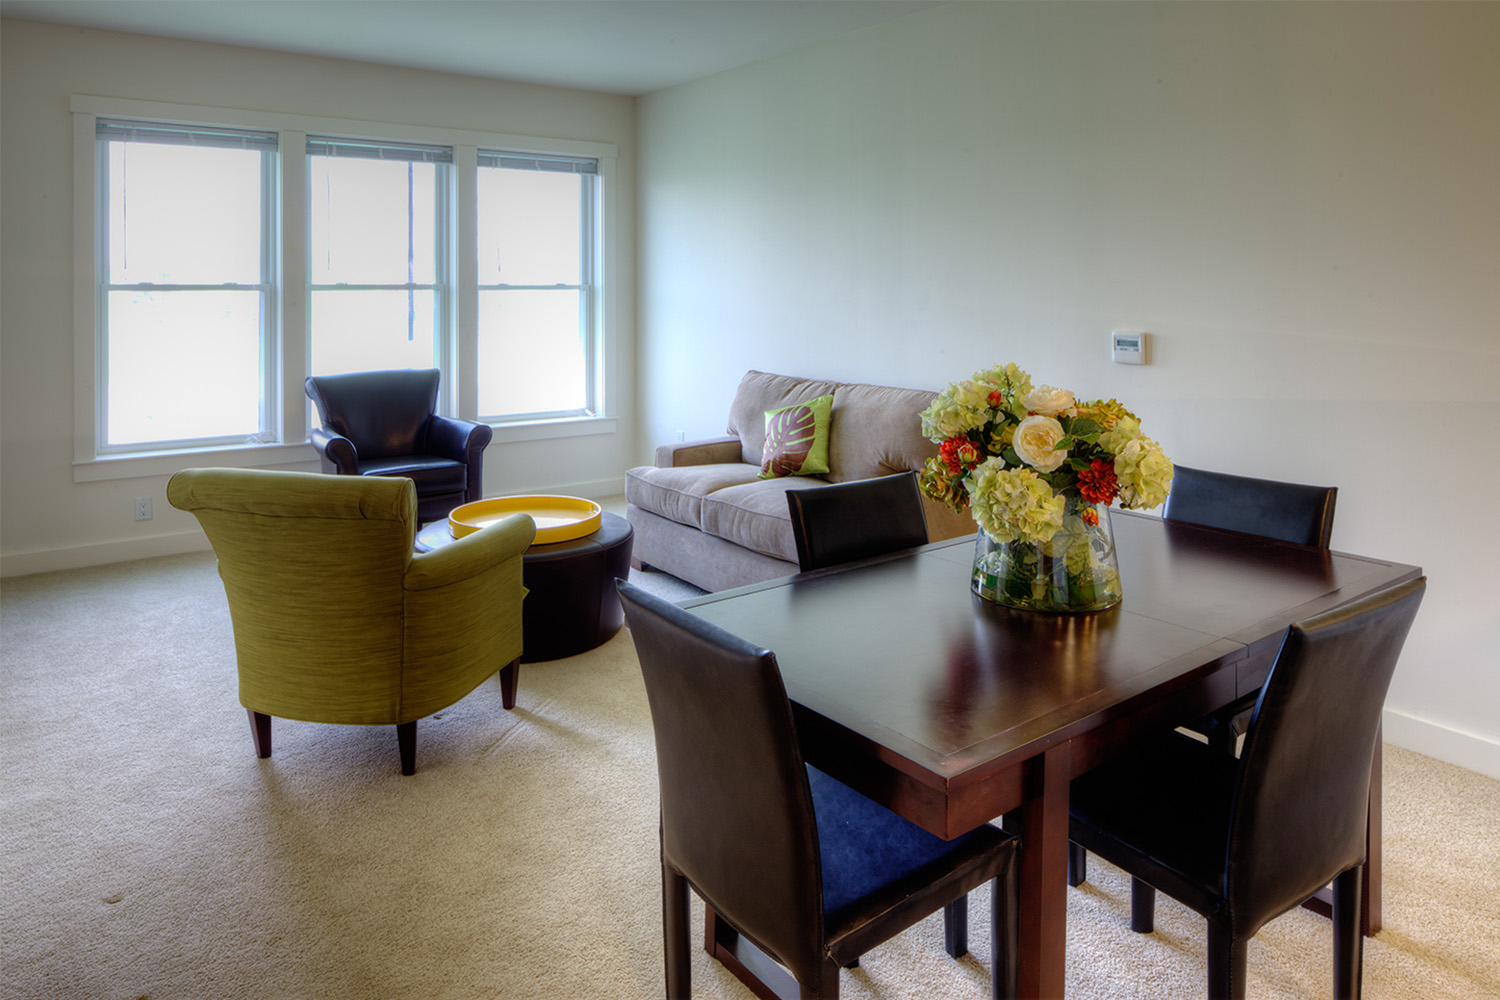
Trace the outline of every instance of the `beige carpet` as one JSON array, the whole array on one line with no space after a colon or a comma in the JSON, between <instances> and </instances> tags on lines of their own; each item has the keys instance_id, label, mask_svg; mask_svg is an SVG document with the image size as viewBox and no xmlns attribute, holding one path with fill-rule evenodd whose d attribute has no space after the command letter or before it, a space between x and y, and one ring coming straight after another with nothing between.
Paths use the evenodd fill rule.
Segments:
<instances>
[{"instance_id":1,"label":"beige carpet","mask_svg":"<svg viewBox=\"0 0 1500 1000\"><path fill-rule=\"evenodd\" d=\"M276 721L274 758L258 761L236 695L228 613L210 556L198 554L3 581L0 585L0 791L0 998L186 998L654 998L661 995L655 777L649 719L628 633L587 656L523 668L517 710L505 713L495 681L419 727L417 774L400 778L394 731ZM1386 755L1386 929L1366 946L1367 998L1500 998L1500 783L1391 746ZM1155 935L1133 935L1127 928L1128 884L1096 859L1086 888L1070 891L1068 996L1096 1000L1203 996L1202 921L1163 898ZM943 955L937 918L873 952L843 982L849 998L986 997L989 967L982 895L973 901L975 954L957 963ZM1251 997L1318 998L1329 994L1328 923L1300 910L1268 926L1250 946ZM750 994L697 950L693 968L697 998L743 998Z\"/></svg>"}]
</instances>

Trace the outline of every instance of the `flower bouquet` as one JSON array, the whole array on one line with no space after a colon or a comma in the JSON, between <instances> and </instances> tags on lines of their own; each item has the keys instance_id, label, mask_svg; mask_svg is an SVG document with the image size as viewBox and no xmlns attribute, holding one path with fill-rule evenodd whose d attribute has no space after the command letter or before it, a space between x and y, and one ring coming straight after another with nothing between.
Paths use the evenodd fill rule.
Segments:
<instances>
[{"instance_id":1,"label":"flower bouquet","mask_svg":"<svg viewBox=\"0 0 1500 1000\"><path fill-rule=\"evenodd\" d=\"M1165 501L1174 468L1157 443L1141 434L1139 419L1116 400L1079 402L1070 391L1045 385L1034 387L1027 372L1010 363L982 371L945 389L921 415L923 435L939 445L939 455L927 462L920 479L923 492L957 510L970 509L979 529L972 585L980 596L1009 606L1048 611L1091 611L1111 607L1121 599L1118 568L1106 510L1117 499L1124 508L1144 509Z\"/></svg>"}]
</instances>

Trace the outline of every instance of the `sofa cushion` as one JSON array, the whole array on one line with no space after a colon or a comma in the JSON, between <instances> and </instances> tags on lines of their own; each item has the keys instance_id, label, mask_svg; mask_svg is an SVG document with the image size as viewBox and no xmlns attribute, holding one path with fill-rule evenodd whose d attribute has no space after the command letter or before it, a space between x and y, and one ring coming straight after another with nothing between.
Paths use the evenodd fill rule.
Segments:
<instances>
[{"instance_id":1,"label":"sofa cushion","mask_svg":"<svg viewBox=\"0 0 1500 1000\"><path fill-rule=\"evenodd\" d=\"M798 562L786 496L787 491L829 485L826 480L814 477L781 477L718 490L703 499L701 530L748 549L791 562Z\"/></svg>"},{"instance_id":2,"label":"sofa cushion","mask_svg":"<svg viewBox=\"0 0 1500 1000\"><path fill-rule=\"evenodd\" d=\"M923 467L927 459L937 455L937 445L922 436L920 414L935 398L936 392L865 384L843 384L835 391L830 433L830 481L841 482L886 476Z\"/></svg>"},{"instance_id":3,"label":"sofa cushion","mask_svg":"<svg viewBox=\"0 0 1500 1000\"><path fill-rule=\"evenodd\" d=\"M764 458L765 412L835 393L839 384L833 381L806 379L751 370L740 381L730 408L727 432L741 439L742 461L759 468Z\"/></svg>"},{"instance_id":4,"label":"sofa cushion","mask_svg":"<svg viewBox=\"0 0 1500 1000\"><path fill-rule=\"evenodd\" d=\"M671 520L698 528L703 528L703 504L705 498L724 488L758 482L758 467L739 463L727 463L666 468L654 467L632 468L626 472L625 493L627 502Z\"/></svg>"},{"instance_id":5,"label":"sofa cushion","mask_svg":"<svg viewBox=\"0 0 1500 1000\"><path fill-rule=\"evenodd\" d=\"M809 401L769 411L764 415L767 429L759 475L763 478L773 478L788 475L819 475L828 473L829 425L833 395L829 394Z\"/></svg>"}]
</instances>

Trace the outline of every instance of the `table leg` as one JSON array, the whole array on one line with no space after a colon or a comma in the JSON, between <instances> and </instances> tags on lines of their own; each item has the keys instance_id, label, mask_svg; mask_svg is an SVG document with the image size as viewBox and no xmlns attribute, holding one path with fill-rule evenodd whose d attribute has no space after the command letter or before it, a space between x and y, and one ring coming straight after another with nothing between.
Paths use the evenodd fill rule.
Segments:
<instances>
[{"instance_id":1,"label":"table leg","mask_svg":"<svg viewBox=\"0 0 1500 1000\"><path fill-rule=\"evenodd\" d=\"M1071 765L1071 744L1063 743L1026 763L1023 806L1004 815L1004 827L1022 838L1019 885L1021 922L1019 927L1018 996L1046 1000L1063 997L1066 965L1066 930L1069 788Z\"/></svg>"}]
</instances>

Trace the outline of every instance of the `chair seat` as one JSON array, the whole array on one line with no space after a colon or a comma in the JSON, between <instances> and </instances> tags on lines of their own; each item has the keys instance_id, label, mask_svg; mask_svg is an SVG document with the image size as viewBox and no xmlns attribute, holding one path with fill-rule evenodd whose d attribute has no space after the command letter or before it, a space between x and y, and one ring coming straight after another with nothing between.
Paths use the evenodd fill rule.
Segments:
<instances>
[{"instance_id":1,"label":"chair seat","mask_svg":"<svg viewBox=\"0 0 1500 1000\"><path fill-rule=\"evenodd\" d=\"M969 860L982 855L1009 836L995 827L984 827L948 842L939 838L809 765L807 769L817 825L822 869L826 931L829 938L837 938L948 875Z\"/></svg>"},{"instance_id":2,"label":"chair seat","mask_svg":"<svg viewBox=\"0 0 1500 1000\"><path fill-rule=\"evenodd\" d=\"M1125 866L1114 845L1122 845L1139 857L1130 859L1129 871L1205 915L1219 908L1224 894L1226 844L1237 760L1179 732L1171 731L1130 747L1130 752L1074 780L1070 795L1070 839L1114 864ZM1090 836L1091 830L1108 830L1108 839ZM1141 858L1151 863L1150 871L1140 869Z\"/></svg>"},{"instance_id":3,"label":"chair seat","mask_svg":"<svg viewBox=\"0 0 1500 1000\"><path fill-rule=\"evenodd\" d=\"M463 492L467 483L467 466L462 462L431 455L408 455L373 459L361 459L360 464L360 474L367 476L398 476L411 479L416 485L419 494L438 492Z\"/></svg>"}]
</instances>

